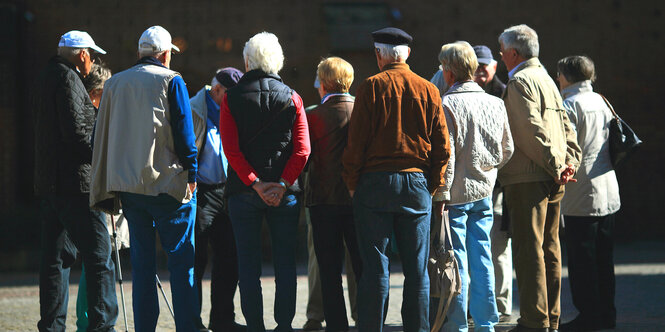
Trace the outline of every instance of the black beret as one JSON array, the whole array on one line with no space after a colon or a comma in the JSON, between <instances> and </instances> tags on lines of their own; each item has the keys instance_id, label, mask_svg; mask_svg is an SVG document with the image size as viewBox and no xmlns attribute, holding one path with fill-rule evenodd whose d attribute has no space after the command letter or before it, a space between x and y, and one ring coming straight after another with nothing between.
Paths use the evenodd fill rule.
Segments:
<instances>
[{"instance_id":1,"label":"black beret","mask_svg":"<svg viewBox=\"0 0 665 332\"><path fill-rule=\"evenodd\" d=\"M392 27L388 27L372 32L372 36L375 42L380 43L394 45L407 45L414 39L408 34L400 29Z\"/></svg>"}]
</instances>

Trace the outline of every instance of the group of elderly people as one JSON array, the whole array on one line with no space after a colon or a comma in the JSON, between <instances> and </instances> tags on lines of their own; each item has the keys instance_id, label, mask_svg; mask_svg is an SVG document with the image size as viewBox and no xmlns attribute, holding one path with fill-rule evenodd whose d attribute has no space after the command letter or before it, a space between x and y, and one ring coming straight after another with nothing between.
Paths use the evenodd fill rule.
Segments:
<instances>
[{"instance_id":1,"label":"group of elderly people","mask_svg":"<svg viewBox=\"0 0 665 332\"><path fill-rule=\"evenodd\" d=\"M381 331L386 317L389 289L389 243L398 249L404 275L402 318L405 331L429 331L431 322L427 264L430 253L430 227L435 215L449 214L454 251L462 278L462 292L452 300L443 331L467 331L472 316L476 331L493 331L500 318L496 300L491 234L494 211L493 193L498 176L509 214L520 301L520 317L514 331L590 330L615 325L612 243L613 214L619 209L616 178L608 160L607 124L611 119L607 105L590 87L595 74L591 60L577 55L558 62L558 78L564 99L538 59L538 39L534 30L523 24L506 29L499 38L501 56L510 74L502 99L485 92L488 64L479 65L478 51L491 53L487 47L476 49L463 40L442 46L439 58L446 92L411 71L407 63L412 37L400 29L386 28L372 33L379 73L360 83L355 98L348 93L354 77L352 65L338 57L325 58L317 67L321 104L307 113L300 96L277 76L285 59L276 35L262 31L248 40L243 51L245 74L229 69L218 72L211 88L203 91L199 102L210 106L201 119L220 132L221 142L209 139L204 144L216 145L215 163L203 162L192 113L182 78L169 68L172 46L170 36L161 26L147 29L138 47L145 48L137 65L108 80L97 119L92 168L91 207L108 211L117 210L119 198L130 227L134 285L134 310L137 329L154 330L158 313L154 281L154 233L156 227L168 252L177 330L200 329L194 273L194 217L199 193L222 188L230 224L225 229L232 233L238 257L223 264L236 264L242 311L249 331L265 331L261 282L261 229L264 218L269 228L276 283L274 315L278 331L291 331L296 305L296 262L297 230L303 186L311 217L315 252L320 270L326 331L349 331L341 280L345 245L359 282L357 327L361 331ZM563 212L568 217L567 231L573 300L581 315L568 324L559 325L561 260L558 230L564 186L574 198L564 199ZM197 189L205 165L215 165L226 175ZM140 107L150 109L145 116L135 118ZM215 85L230 79L219 93ZM241 328L232 321L225 327ZM298 179L307 167L307 178Z\"/></svg>"}]
</instances>

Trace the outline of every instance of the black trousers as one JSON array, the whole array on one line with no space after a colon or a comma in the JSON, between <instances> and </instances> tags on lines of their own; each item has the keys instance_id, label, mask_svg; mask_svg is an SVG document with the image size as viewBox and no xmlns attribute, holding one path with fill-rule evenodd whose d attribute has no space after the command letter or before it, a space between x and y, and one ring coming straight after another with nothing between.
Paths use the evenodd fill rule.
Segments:
<instances>
[{"instance_id":1,"label":"black trousers","mask_svg":"<svg viewBox=\"0 0 665 332\"><path fill-rule=\"evenodd\" d=\"M212 248L211 293L211 308L209 324L208 328L214 331L231 331L230 325L235 322L234 306L233 301L238 283L238 267L236 247L232 226L224 207L223 194L223 187L199 184L197 198L197 210L195 232L195 258L194 273L199 295L199 308L201 307L202 295L201 283L208 263L208 247Z\"/></svg>"},{"instance_id":2,"label":"black trousers","mask_svg":"<svg viewBox=\"0 0 665 332\"><path fill-rule=\"evenodd\" d=\"M358 249L352 206L334 205L318 205L309 207L310 213L314 246L319 268L321 283L323 306L326 325L326 331L346 331L349 327L343 294L342 279L341 275L344 263L345 252L343 244L346 243L356 280L360 280L362 269L362 264Z\"/></svg>"},{"instance_id":3,"label":"black trousers","mask_svg":"<svg viewBox=\"0 0 665 332\"><path fill-rule=\"evenodd\" d=\"M615 278L613 256L613 244L615 215L611 214L603 217L587 217L565 216L565 234L568 260L569 278L573 303L578 310L582 320L591 321L602 320L608 322L616 322L615 293Z\"/></svg>"},{"instance_id":4,"label":"black trousers","mask_svg":"<svg viewBox=\"0 0 665 332\"><path fill-rule=\"evenodd\" d=\"M118 310L115 288L115 268L111 256L111 244L104 213L90 209L88 203L89 199L87 193L77 195L52 195L43 200L41 208L42 216L42 227L41 238L42 252L39 283L40 293L40 320L38 324L39 331L64 331L67 311L70 267L76 256L76 248L80 252L86 271L89 331L112 331L116 321Z\"/></svg>"}]
</instances>

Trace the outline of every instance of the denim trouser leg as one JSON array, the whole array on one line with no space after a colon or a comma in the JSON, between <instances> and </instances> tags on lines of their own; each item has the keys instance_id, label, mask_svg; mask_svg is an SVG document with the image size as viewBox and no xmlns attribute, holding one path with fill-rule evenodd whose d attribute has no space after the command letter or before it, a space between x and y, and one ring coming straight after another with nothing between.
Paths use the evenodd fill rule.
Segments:
<instances>
[{"instance_id":1,"label":"denim trouser leg","mask_svg":"<svg viewBox=\"0 0 665 332\"><path fill-rule=\"evenodd\" d=\"M389 262L386 251L390 236L394 231L396 243L402 259L405 280L402 309L402 317L405 331L412 332L418 331L424 332L429 330L429 280L427 275L426 266L429 250L429 233L431 206L431 198L427 189L427 182L422 173L375 172L361 175L353 202L359 250L363 266L358 296L358 323L359 331L382 331L384 310L389 289Z\"/></svg>"},{"instance_id":2,"label":"denim trouser leg","mask_svg":"<svg viewBox=\"0 0 665 332\"><path fill-rule=\"evenodd\" d=\"M261 230L262 220L265 215L270 230L276 281L275 308L275 320L278 325L275 331L292 331L291 323L295 314L296 284L295 255L295 248L297 241L297 227L299 212L299 203L295 195L286 195L279 207L268 207L255 192L234 194L229 199L229 212L235 236L238 256L238 265L241 306L247 325L248 332L264 331L262 290L260 281L261 271Z\"/></svg>"},{"instance_id":3,"label":"denim trouser leg","mask_svg":"<svg viewBox=\"0 0 665 332\"><path fill-rule=\"evenodd\" d=\"M92 210L88 207L88 195L65 195L51 196L46 200L43 236L44 252L40 277L40 311L43 317L37 325L41 331L59 330L57 324L62 323L64 329L68 290L69 269L63 258L67 247L66 236L68 236L79 251L86 268L87 298L89 310L89 331L108 331L113 329L118 313L117 300L115 290L115 273L111 255L111 246L104 213ZM42 297L42 286L44 293Z\"/></svg>"},{"instance_id":4,"label":"denim trouser leg","mask_svg":"<svg viewBox=\"0 0 665 332\"><path fill-rule=\"evenodd\" d=\"M121 193L123 208L130 230L130 250L132 263L134 320L137 331L154 331L159 313L159 307L156 287L155 244L155 228L159 233L162 246L167 253L173 304L177 331L196 331L195 324L198 320L198 297L193 275L194 255L194 228L196 208L196 195L188 203L182 204L166 194L155 196L125 193Z\"/></svg>"},{"instance_id":5,"label":"denim trouser leg","mask_svg":"<svg viewBox=\"0 0 665 332\"><path fill-rule=\"evenodd\" d=\"M454 252L458 261L462 284L461 293L451 301L451 308L448 314L448 320L444 326L444 331L467 331L467 307L470 312L475 324L475 331L494 331L494 327L498 322L498 314L494 291L494 273L492 261L490 241L490 231L492 226L493 218L491 199L489 197L469 203L449 206L449 212Z\"/></svg>"},{"instance_id":6,"label":"denim trouser leg","mask_svg":"<svg viewBox=\"0 0 665 332\"><path fill-rule=\"evenodd\" d=\"M295 314L297 286L296 281L296 263L295 258L297 239L297 228L300 210L300 204L294 195L285 196L282 205L276 208L268 208L266 212L266 218L270 231L273 256L273 261L275 273L275 288L274 317L277 324L275 331L280 331L288 332L293 331L292 324Z\"/></svg>"}]
</instances>

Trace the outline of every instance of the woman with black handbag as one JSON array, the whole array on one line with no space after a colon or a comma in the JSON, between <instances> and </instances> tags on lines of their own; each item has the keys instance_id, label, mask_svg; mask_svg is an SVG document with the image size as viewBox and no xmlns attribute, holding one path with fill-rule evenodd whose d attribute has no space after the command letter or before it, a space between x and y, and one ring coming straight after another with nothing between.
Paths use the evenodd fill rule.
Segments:
<instances>
[{"instance_id":1,"label":"woman with black handbag","mask_svg":"<svg viewBox=\"0 0 665 332\"><path fill-rule=\"evenodd\" d=\"M558 79L566 111L573 126L576 130L578 143L582 150L582 159L580 167L575 176L577 182L568 183L561 207L565 222L565 240L567 249L569 276L573 303L579 312L578 316L570 322L560 325L560 331L590 331L614 328L616 323L616 311L614 303L615 291L615 279L613 257L614 217L620 206L619 189L610 154L610 124L614 117L609 105L600 94L593 92L592 83L595 79L595 69L592 60L584 56L569 56L558 61Z\"/></svg>"}]
</instances>

